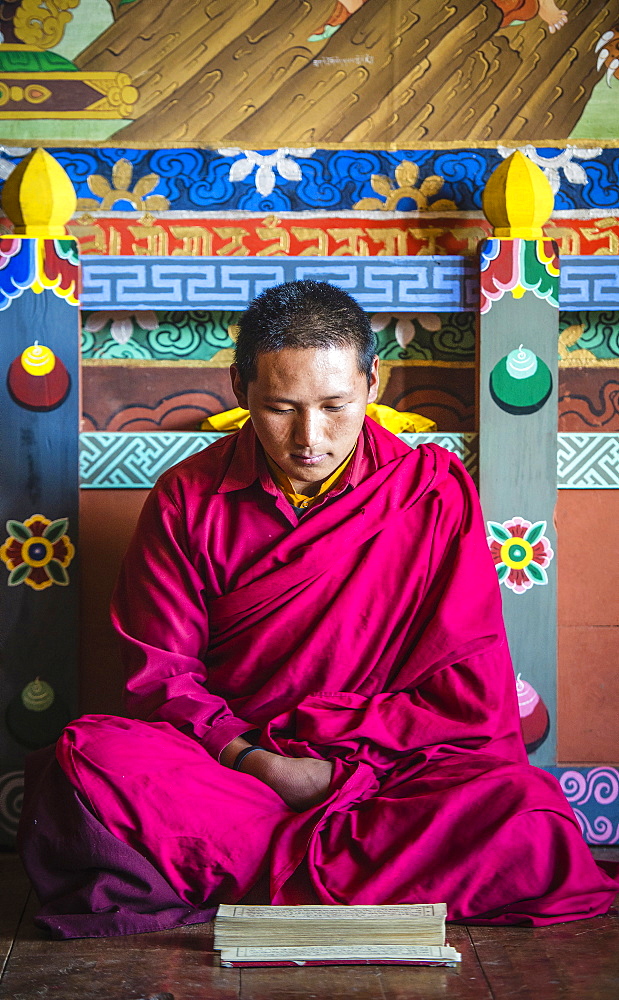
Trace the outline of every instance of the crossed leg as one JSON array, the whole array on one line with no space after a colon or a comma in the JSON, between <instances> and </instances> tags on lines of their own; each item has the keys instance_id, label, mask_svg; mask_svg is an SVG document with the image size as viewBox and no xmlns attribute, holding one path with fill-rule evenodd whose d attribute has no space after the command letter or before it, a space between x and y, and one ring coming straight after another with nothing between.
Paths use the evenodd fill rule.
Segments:
<instances>
[{"instance_id":1,"label":"crossed leg","mask_svg":"<svg viewBox=\"0 0 619 1000\"><path fill-rule=\"evenodd\" d=\"M199 744L166 723L149 723L107 716L86 716L67 727L57 745L57 760L68 779L108 831L148 859L185 902L198 906L237 901L244 896L268 868L270 843L279 825L292 814L276 792L253 777L218 765Z\"/></svg>"}]
</instances>

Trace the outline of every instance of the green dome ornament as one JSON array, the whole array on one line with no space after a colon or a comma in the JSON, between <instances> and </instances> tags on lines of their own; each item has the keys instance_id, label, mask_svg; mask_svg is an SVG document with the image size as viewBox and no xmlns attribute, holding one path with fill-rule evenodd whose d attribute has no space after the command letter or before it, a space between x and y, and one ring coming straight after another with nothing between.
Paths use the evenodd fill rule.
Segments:
<instances>
[{"instance_id":1,"label":"green dome ornament","mask_svg":"<svg viewBox=\"0 0 619 1000\"><path fill-rule=\"evenodd\" d=\"M55 696L53 688L46 682L36 678L23 689L20 696L23 705L27 710L39 712L48 710L54 702Z\"/></svg>"},{"instance_id":2,"label":"green dome ornament","mask_svg":"<svg viewBox=\"0 0 619 1000\"><path fill-rule=\"evenodd\" d=\"M498 362L491 371L489 388L492 399L502 410L515 415L524 415L534 413L546 403L552 391L552 376L550 370L543 360L522 344Z\"/></svg>"},{"instance_id":3,"label":"green dome ornament","mask_svg":"<svg viewBox=\"0 0 619 1000\"><path fill-rule=\"evenodd\" d=\"M64 728L70 720L69 710L56 695L51 685L37 677L26 685L8 704L5 717L8 731L18 744L30 750L36 750L55 742Z\"/></svg>"}]
</instances>

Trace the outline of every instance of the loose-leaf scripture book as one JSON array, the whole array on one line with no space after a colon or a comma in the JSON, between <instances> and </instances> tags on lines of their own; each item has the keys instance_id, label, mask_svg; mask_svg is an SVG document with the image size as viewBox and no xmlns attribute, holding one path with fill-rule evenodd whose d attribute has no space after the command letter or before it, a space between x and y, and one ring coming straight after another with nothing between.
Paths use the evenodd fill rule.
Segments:
<instances>
[{"instance_id":1,"label":"loose-leaf scripture book","mask_svg":"<svg viewBox=\"0 0 619 1000\"><path fill-rule=\"evenodd\" d=\"M216 914L214 948L220 952L220 962L223 967L286 965L361 964L404 964L453 966L461 960L461 955L445 942L446 904L370 905L267 906L220 905Z\"/></svg>"}]
</instances>

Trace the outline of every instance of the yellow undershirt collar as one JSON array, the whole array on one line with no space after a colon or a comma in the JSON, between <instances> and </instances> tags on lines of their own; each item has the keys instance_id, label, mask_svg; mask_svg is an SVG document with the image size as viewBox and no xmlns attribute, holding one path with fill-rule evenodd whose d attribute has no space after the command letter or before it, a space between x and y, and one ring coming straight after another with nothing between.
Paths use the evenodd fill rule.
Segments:
<instances>
[{"instance_id":1,"label":"yellow undershirt collar","mask_svg":"<svg viewBox=\"0 0 619 1000\"><path fill-rule=\"evenodd\" d=\"M265 457L272 476L276 484L281 490L286 498L295 508L308 509L322 496L333 487L352 459L356 448L356 443L354 448L344 461L332 474L329 478L322 483L316 496L310 497L296 492L293 487L288 477L278 465L265 453Z\"/></svg>"}]
</instances>

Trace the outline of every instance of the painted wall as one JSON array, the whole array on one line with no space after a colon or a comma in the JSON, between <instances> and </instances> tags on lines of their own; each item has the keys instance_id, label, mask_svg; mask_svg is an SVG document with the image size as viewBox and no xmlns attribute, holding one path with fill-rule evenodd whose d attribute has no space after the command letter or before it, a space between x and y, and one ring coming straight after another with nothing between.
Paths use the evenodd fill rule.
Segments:
<instances>
[{"instance_id":1,"label":"painted wall","mask_svg":"<svg viewBox=\"0 0 619 1000\"><path fill-rule=\"evenodd\" d=\"M459 0L446 5L427 0L226 0L55 0L0 0L0 182L34 145L51 147L77 189L78 209L70 227L84 256L252 258L444 255L473 255L490 229L481 211L481 191L492 172L516 145L543 169L555 193L555 211L544 232L558 243L562 255L588 254L601 266L619 254L619 1ZM234 343L235 312L142 310L104 315L92 308L82 315L82 431L191 431L203 417L232 404L226 373ZM618 492L608 488L559 492L559 625L558 760L586 764L619 763L618 606L611 558ZM384 403L425 413L446 433L475 430L475 325L472 313L375 313ZM86 711L117 711L121 678L106 611L113 576L141 504L141 490L80 491L81 700ZM619 433L619 294L615 310L560 313L558 424L560 432ZM619 289L617 268L604 281ZM611 480L616 461L604 458ZM585 446L578 460L587 475Z\"/></svg>"},{"instance_id":2,"label":"painted wall","mask_svg":"<svg viewBox=\"0 0 619 1000\"><path fill-rule=\"evenodd\" d=\"M617 138L607 112L617 95L599 87L603 71L614 84L617 6L597 0L563 0L561 9L550 0L464 0L446 5L427 0L277 0L202 0L77 0L38 4L31 0L2 0L0 15L4 40L0 48L0 108L7 138L69 143L102 142L135 146L285 147L337 143L352 148L494 142L506 140L564 142L571 137ZM606 35L602 57L595 45Z\"/></svg>"}]
</instances>

